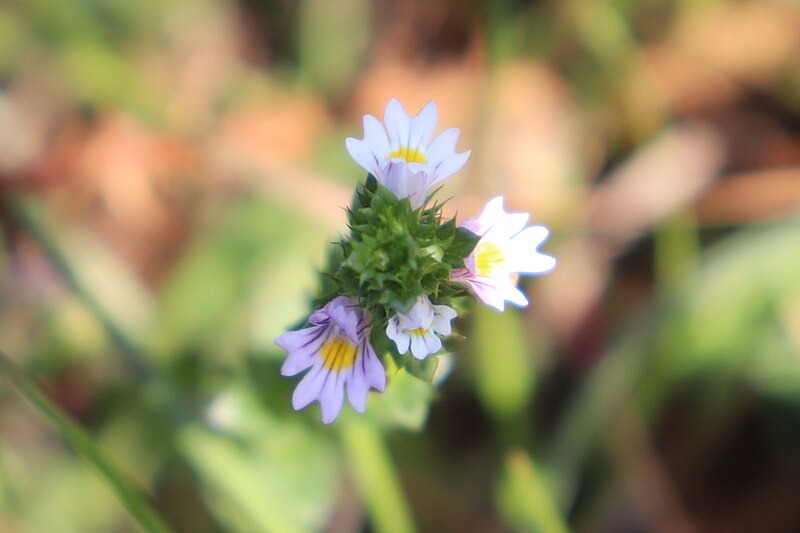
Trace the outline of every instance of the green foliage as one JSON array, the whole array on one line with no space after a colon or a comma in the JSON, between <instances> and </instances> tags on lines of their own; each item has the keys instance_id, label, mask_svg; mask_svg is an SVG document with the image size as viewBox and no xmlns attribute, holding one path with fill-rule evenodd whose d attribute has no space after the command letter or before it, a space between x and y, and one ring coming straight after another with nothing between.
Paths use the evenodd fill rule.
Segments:
<instances>
[{"instance_id":1,"label":"green foliage","mask_svg":"<svg viewBox=\"0 0 800 533\"><path fill-rule=\"evenodd\" d=\"M416 431L421 430L426 422L433 390L430 381L432 377L432 371L430 376L421 370L419 374L412 374L411 370L417 365L410 360L417 361L411 354L398 357L392 356L383 358L389 381L385 393L371 396L367 416L373 420L376 425L388 428L400 428ZM425 359L435 368L438 361L438 357L429 357ZM422 369L424 365L420 365L415 368ZM395 361L405 366L396 365Z\"/></svg>"},{"instance_id":2,"label":"green foliage","mask_svg":"<svg viewBox=\"0 0 800 533\"><path fill-rule=\"evenodd\" d=\"M443 289L450 285L449 278L452 269L461 266L477 241L477 236L456 226L455 219L443 220L441 204L412 209L408 199L399 199L387 189L379 185L373 176L369 176L365 184L358 188L352 205L348 212L350 235L341 241L342 259L330 276L339 284L339 292L361 302L364 307L372 311L383 307L383 315L390 316L396 312L407 313L419 296L427 296L439 301Z\"/></svg>"},{"instance_id":3,"label":"green foliage","mask_svg":"<svg viewBox=\"0 0 800 533\"><path fill-rule=\"evenodd\" d=\"M479 237L466 229L457 227L456 219L444 219L442 212L443 203L412 209L408 199L399 199L370 175L364 183L357 187L348 214L350 235L338 241L329 254L326 271L320 275L320 298L315 300L315 307L320 307L341 293L359 302L372 316L371 344L378 354L389 354L397 367L404 369L410 374L430 384L437 364L435 357L421 362L408 355L400 355L385 334L388 319L396 313L407 313L420 296L428 296L433 303L452 305L454 298L466 295L462 288L449 281L452 269L464 267L464 259L473 250Z\"/></svg>"},{"instance_id":4,"label":"green foliage","mask_svg":"<svg viewBox=\"0 0 800 533\"><path fill-rule=\"evenodd\" d=\"M475 369L475 381L482 403L499 418L507 417L521 414L528 403L533 388L535 373L534 362L521 318L517 313L511 312L502 313L484 306L475 306L472 317L473 322L471 344Z\"/></svg>"},{"instance_id":5,"label":"green foliage","mask_svg":"<svg viewBox=\"0 0 800 533\"><path fill-rule=\"evenodd\" d=\"M781 66L782 29L764 14L790 3L614 1L467 3L454 12L443 8L399 38L385 12L361 0L288 2L30 0L0 3L0 124L10 123L3 148L4 210L0 274L3 348L16 360L0 376L0 531L113 531L175 529L181 531L306 531L336 529L387 531L465 529L564 530L560 512L579 530L605 530L670 512L659 496L659 473L691 520L757 517L758 524L735 522L743 529L767 531L795 512L787 478L797 460L800 401L800 226L776 203L771 212L763 202L792 191L760 170L786 166L785 140L796 138L800 79L796 62ZM433 281L461 265L476 237L441 217L441 206L414 211L380 191L373 177L358 189L349 218L383 230L324 248L334 229L295 204L307 184L280 182L280 160L341 184L353 164L342 150L342 139L357 128L348 118L397 81L396 91L418 101L453 90L446 114L460 113L481 168L464 183L475 191L517 191L517 201L540 205L555 226L561 277L548 288L548 306L532 295L532 315L476 308L462 328L469 343L450 337L447 350L461 352L449 389L435 405L431 379L444 359L399 355L385 335L386 320L419 292L456 307L462 288ZM725 206L724 228L696 227L716 220L713 205L686 198L679 214L654 232L654 283L648 275L650 234L630 246L594 226L607 175L645 139L689 113L731 146L722 169L754 173L704 190L713 198L733 184L742 194ZM316 404L296 414L289 399L296 380L282 378L273 338L306 313L312 296L321 304L342 291L372 297L372 346L384 357L389 383L384 394L371 394L366 414L356 414L347 403L335 427L321 427ZM694 64L659 52L663 43L679 44L710 69L736 81L743 98L658 81L685 78ZM124 209L143 205L141 221L165 220L163 231L176 237L167 253L152 242L141 248ZM103 178L96 170L137 147L139 134L156 155L141 154L145 168ZM531 151L499 185L496 163L522 147ZM379 52L396 43L415 68L395 70ZM106 127L121 118L147 127L127 138ZM767 62L759 51L728 46L753 33L770 53ZM451 69L476 53L488 56L491 69ZM323 161L310 162L278 134L297 147L300 134ZM760 141L743 153L723 126ZM391 265L411 257L417 265L392 279ZM312 273L330 251L319 293ZM138 283L141 265L157 266L154 277ZM704 40L716 16L721 42ZM194 163L167 171L186 151ZM721 247L708 247L724 233L734 234ZM248 155L255 144L268 165ZM705 120L709 106L724 122ZM630 216L623 208L612 214L621 223ZM598 297L587 313L579 304ZM709 474L728 486L709 485Z\"/></svg>"},{"instance_id":6,"label":"green foliage","mask_svg":"<svg viewBox=\"0 0 800 533\"><path fill-rule=\"evenodd\" d=\"M328 439L320 438L319 432L296 417L280 419L265 412L247 388L237 387L217 395L209 414L214 427L196 424L183 428L179 437L179 446L197 473L210 508L220 522L230 531L285 531L289 532L318 531L323 527L335 502L335 489L338 472L335 452Z\"/></svg>"},{"instance_id":7,"label":"green foliage","mask_svg":"<svg viewBox=\"0 0 800 533\"><path fill-rule=\"evenodd\" d=\"M609 426L624 410L641 412L646 422L657 420L665 406L678 397L692 406L682 423L696 430L697 446L707 450L720 435L726 435L729 417L735 415L737 402L756 399L796 407L800 396L797 385L800 375L792 335L798 335L794 321L800 308L800 279L796 274L800 265L800 219L783 221L779 224L747 228L711 248L702 256L697 269L687 272L677 280L670 278L664 294L622 330L617 340L602 356L567 413L563 424L552 441L550 463L561 479L555 484L563 499L568 500L580 471L600 446Z\"/></svg>"},{"instance_id":8,"label":"green foliage","mask_svg":"<svg viewBox=\"0 0 800 533\"><path fill-rule=\"evenodd\" d=\"M55 429L59 436L71 445L77 455L84 459L108 484L131 515L146 532L166 532L170 530L159 514L150 504L139 488L112 462L84 430L67 416L42 393L34 382L9 358L0 351L0 376L6 378L35 410L41 416Z\"/></svg>"},{"instance_id":9,"label":"green foliage","mask_svg":"<svg viewBox=\"0 0 800 533\"><path fill-rule=\"evenodd\" d=\"M568 533L570 530L552 499L552 490L548 485L539 467L521 450L514 450L507 455L504 475L498 488L499 508L509 522L515 525L517 530L546 533Z\"/></svg>"}]
</instances>

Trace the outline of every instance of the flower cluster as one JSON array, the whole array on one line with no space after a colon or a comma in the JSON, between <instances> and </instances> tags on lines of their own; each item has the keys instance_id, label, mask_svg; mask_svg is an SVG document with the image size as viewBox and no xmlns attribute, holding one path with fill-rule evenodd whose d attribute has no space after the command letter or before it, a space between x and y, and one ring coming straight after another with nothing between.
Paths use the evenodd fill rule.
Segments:
<instances>
[{"instance_id":1,"label":"flower cluster","mask_svg":"<svg viewBox=\"0 0 800 533\"><path fill-rule=\"evenodd\" d=\"M507 302L523 307L529 302L517 286L518 274L542 274L554 268L555 259L537 251L550 232L543 226L527 226L529 214L505 212L502 196L489 201L478 217L459 224L443 216L441 204L431 202L431 188L463 167L471 152L455 152L459 129L448 129L433 137L438 119L437 106L431 101L413 118L395 98L386 107L383 124L370 114L363 117L364 139L347 138L346 147L353 159L369 173L365 182L358 186L348 213L349 234L341 239L330 255L327 268L323 274L321 296L304 329L286 332L274 342L289 353L280 371L287 377L306 371L292 397L293 408L300 410L315 400L320 402L323 423L333 422L341 411L345 395L355 411L365 412L369 389L384 391L386 384L385 357L392 357L396 365L415 373L414 361L428 361L443 349L442 339L450 336L457 311L451 306L456 298L469 294L501 312Z\"/></svg>"}]
</instances>

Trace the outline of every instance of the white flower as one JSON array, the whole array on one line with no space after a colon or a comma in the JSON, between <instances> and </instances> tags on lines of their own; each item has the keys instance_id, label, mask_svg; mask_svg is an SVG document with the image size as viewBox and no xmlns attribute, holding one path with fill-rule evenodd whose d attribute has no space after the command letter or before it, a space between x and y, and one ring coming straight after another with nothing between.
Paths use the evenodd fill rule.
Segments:
<instances>
[{"instance_id":1,"label":"white flower","mask_svg":"<svg viewBox=\"0 0 800 533\"><path fill-rule=\"evenodd\" d=\"M339 296L311 315L308 320L311 326L300 330L285 333L275 340L276 344L287 351L288 355L281 369L283 376L292 376L310 368L295 389L292 400L294 409L299 410L317 399L320 403L323 422L327 424L335 420L341 409L346 388L348 400L355 410L363 413L366 408L368 392L371 387L383 392L386 384L385 370L369 342L371 319L369 312L358 307L347 297Z\"/></svg>"},{"instance_id":2,"label":"white flower","mask_svg":"<svg viewBox=\"0 0 800 533\"><path fill-rule=\"evenodd\" d=\"M424 205L427 189L461 169L468 159L470 152L455 153L455 147L460 131L455 128L445 130L431 141L438 118L438 109L432 100L416 116L411 117L396 98L392 98L386 106L384 117L385 128L375 116L364 115L364 139L346 138L347 149L353 159L400 199L409 198L413 209Z\"/></svg>"},{"instance_id":3,"label":"white flower","mask_svg":"<svg viewBox=\"0 0 800 533\"><path fill-rule=\"evenodd\" d=\"M397 313L389 319L386 332L388 337L394 341L400 354L405 354L410 348L413 355L418 359L422 359L439 351L443 345L437 335L450 335L451 331L450 321L457 316L456 311L448 306L431 304L427 296L420 296L408 314Z\"/></svg>"},{"instance_id":4,"label":"white flower","mask_svg":"<svg viewBox=\"0 0 800 533\"><path fill-rule=\"evenodd\" d=\"M465 283L476 296L486 304L503 312L505 301L525 307L528 303L527 297L516 287L517 274L540 274L552 270L556 264L555 258L539 253L537 249L549 235L549 230L543 226L532 226L525 228L529 215L525 213L506 213L503 208L503 196L492 199L487 204L479 217L463 222L461 226L481 237L471 254L464 260L466 268L454 270L451 275L451 280Z\"/></svg>"}]
</instances>

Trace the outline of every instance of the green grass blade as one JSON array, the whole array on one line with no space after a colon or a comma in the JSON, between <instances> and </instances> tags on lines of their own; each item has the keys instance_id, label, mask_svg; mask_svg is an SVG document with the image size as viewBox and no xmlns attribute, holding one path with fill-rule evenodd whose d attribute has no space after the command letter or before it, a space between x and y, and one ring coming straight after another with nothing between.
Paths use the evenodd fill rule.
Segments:
<instances>
[{"instance_id":1,"label":"green grass blade","mask_svg":"<svg viewBox=\"0 0 800 533\"><path fill-rule=\"evenodd\" d=\"M507 455L506 462L505 477L500 491L501 505L507 517L521 529L527 531L547 533L569 533L570 529L555 504L552 492L544 481L541 471L533 461L522 450L513 450Z\"/></svg>"},{"instance_id":2,"label":"green grass blade","mask_svg":"<svg viewBox=\"0 0 800 533\"><path fill-rule=\"evenodd\" d=\"M342 428L342 438L356 483L367 506L375 531L382 533L412 533L417 530L396 471L382 436L375 427L364 421L353 418Z\"/></svg>"},{"instance_id":3,"label":"green grass blade","mask_svg":"<svg viewBox=\"0 0 800 533\"><path fill-rule=\"evenodd\" d=\"M165 533L171 530L141 492L128 478L119 471L79 425L74 422L46 397L20 367L4 353L0 351L0 373L9 380L12 385L52 426L65 441L69 443L77 455L81 457L97 470L132 516L145 531L157 533Z\"/></svg>"}]
</instances>

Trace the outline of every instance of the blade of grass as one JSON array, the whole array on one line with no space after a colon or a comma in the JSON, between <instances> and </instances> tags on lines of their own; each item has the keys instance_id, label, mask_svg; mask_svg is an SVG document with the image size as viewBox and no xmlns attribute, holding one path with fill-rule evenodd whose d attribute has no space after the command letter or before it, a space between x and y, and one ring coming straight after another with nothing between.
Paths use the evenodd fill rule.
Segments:
<instances>
[{"instance_id":1,"label":"blade of grass","mask_svg":"<svg viewBox=\"0 0 800 533\"><path fill-rule=\"evenodd\" d=\"M696 218L690 209L684 209L674 214L659 225L655 231L655 271L659 285L662 291L667 291L688 274L698 268L700 245Z\"/></svg>"},{"instance_id":2,"label":"blade of grass","mask_svg":"<svg viewBox=\"0 0 800 533\"><path fill-rule=\"evenodd\" d=\"M156 533L165 533L171 530L141 492L104 454L80 426L74 422L46 397L20 367L7 355L0 350L0 373L8 379L13 387L33 406L37 413L44 417L65 441L69 443L77 455L87 461L107 483L132 516L145 531Z\"/></svg>"},{"instance_id":3,"label":"blade of grass","mask_svg":"<svg viewBox=\"0 0 800 533\"><path fill-rule=\"evenodd\" d=\"M5 202L17 222L40 247L72 292L78 297L101 324L109 337L119 349L132 373L139 379L147 378L152 374L150 366L144 357L141 348L129 333L115 321L92 292L82 280L71 264L65 252L54 236L39 204L32 199L23 197L12 197Z\"/></svg>"},{"instance_id":4,"label":"blade of grass","mask_svg":"<svg viewBox=\"0 0 800 533\"><path fill-rule=\"evenodd\" d=\"M411 533L416 531L412 517L393 464L381 435L375 427L361 420L351 419L344 427L341 435L354 476L362 497L367 505L374 529L380 533Z\"/></svg>"},{"instance_id":5,"label":"blade of grass","mask_svg":"<svg viewBox=\"0 0 800 533\"><path fill-rule=\"evenodd\" d=\"M505 496L504 501L507 515L522 528L527 531L555 533L569 533L570 529L565 522L560 512L556 507L552 495L552 491L548 488L538 467L522 450L513 450L507 455L506 462L505 482L501 488L501 495Z\"/></svg>"}]
</instances>

